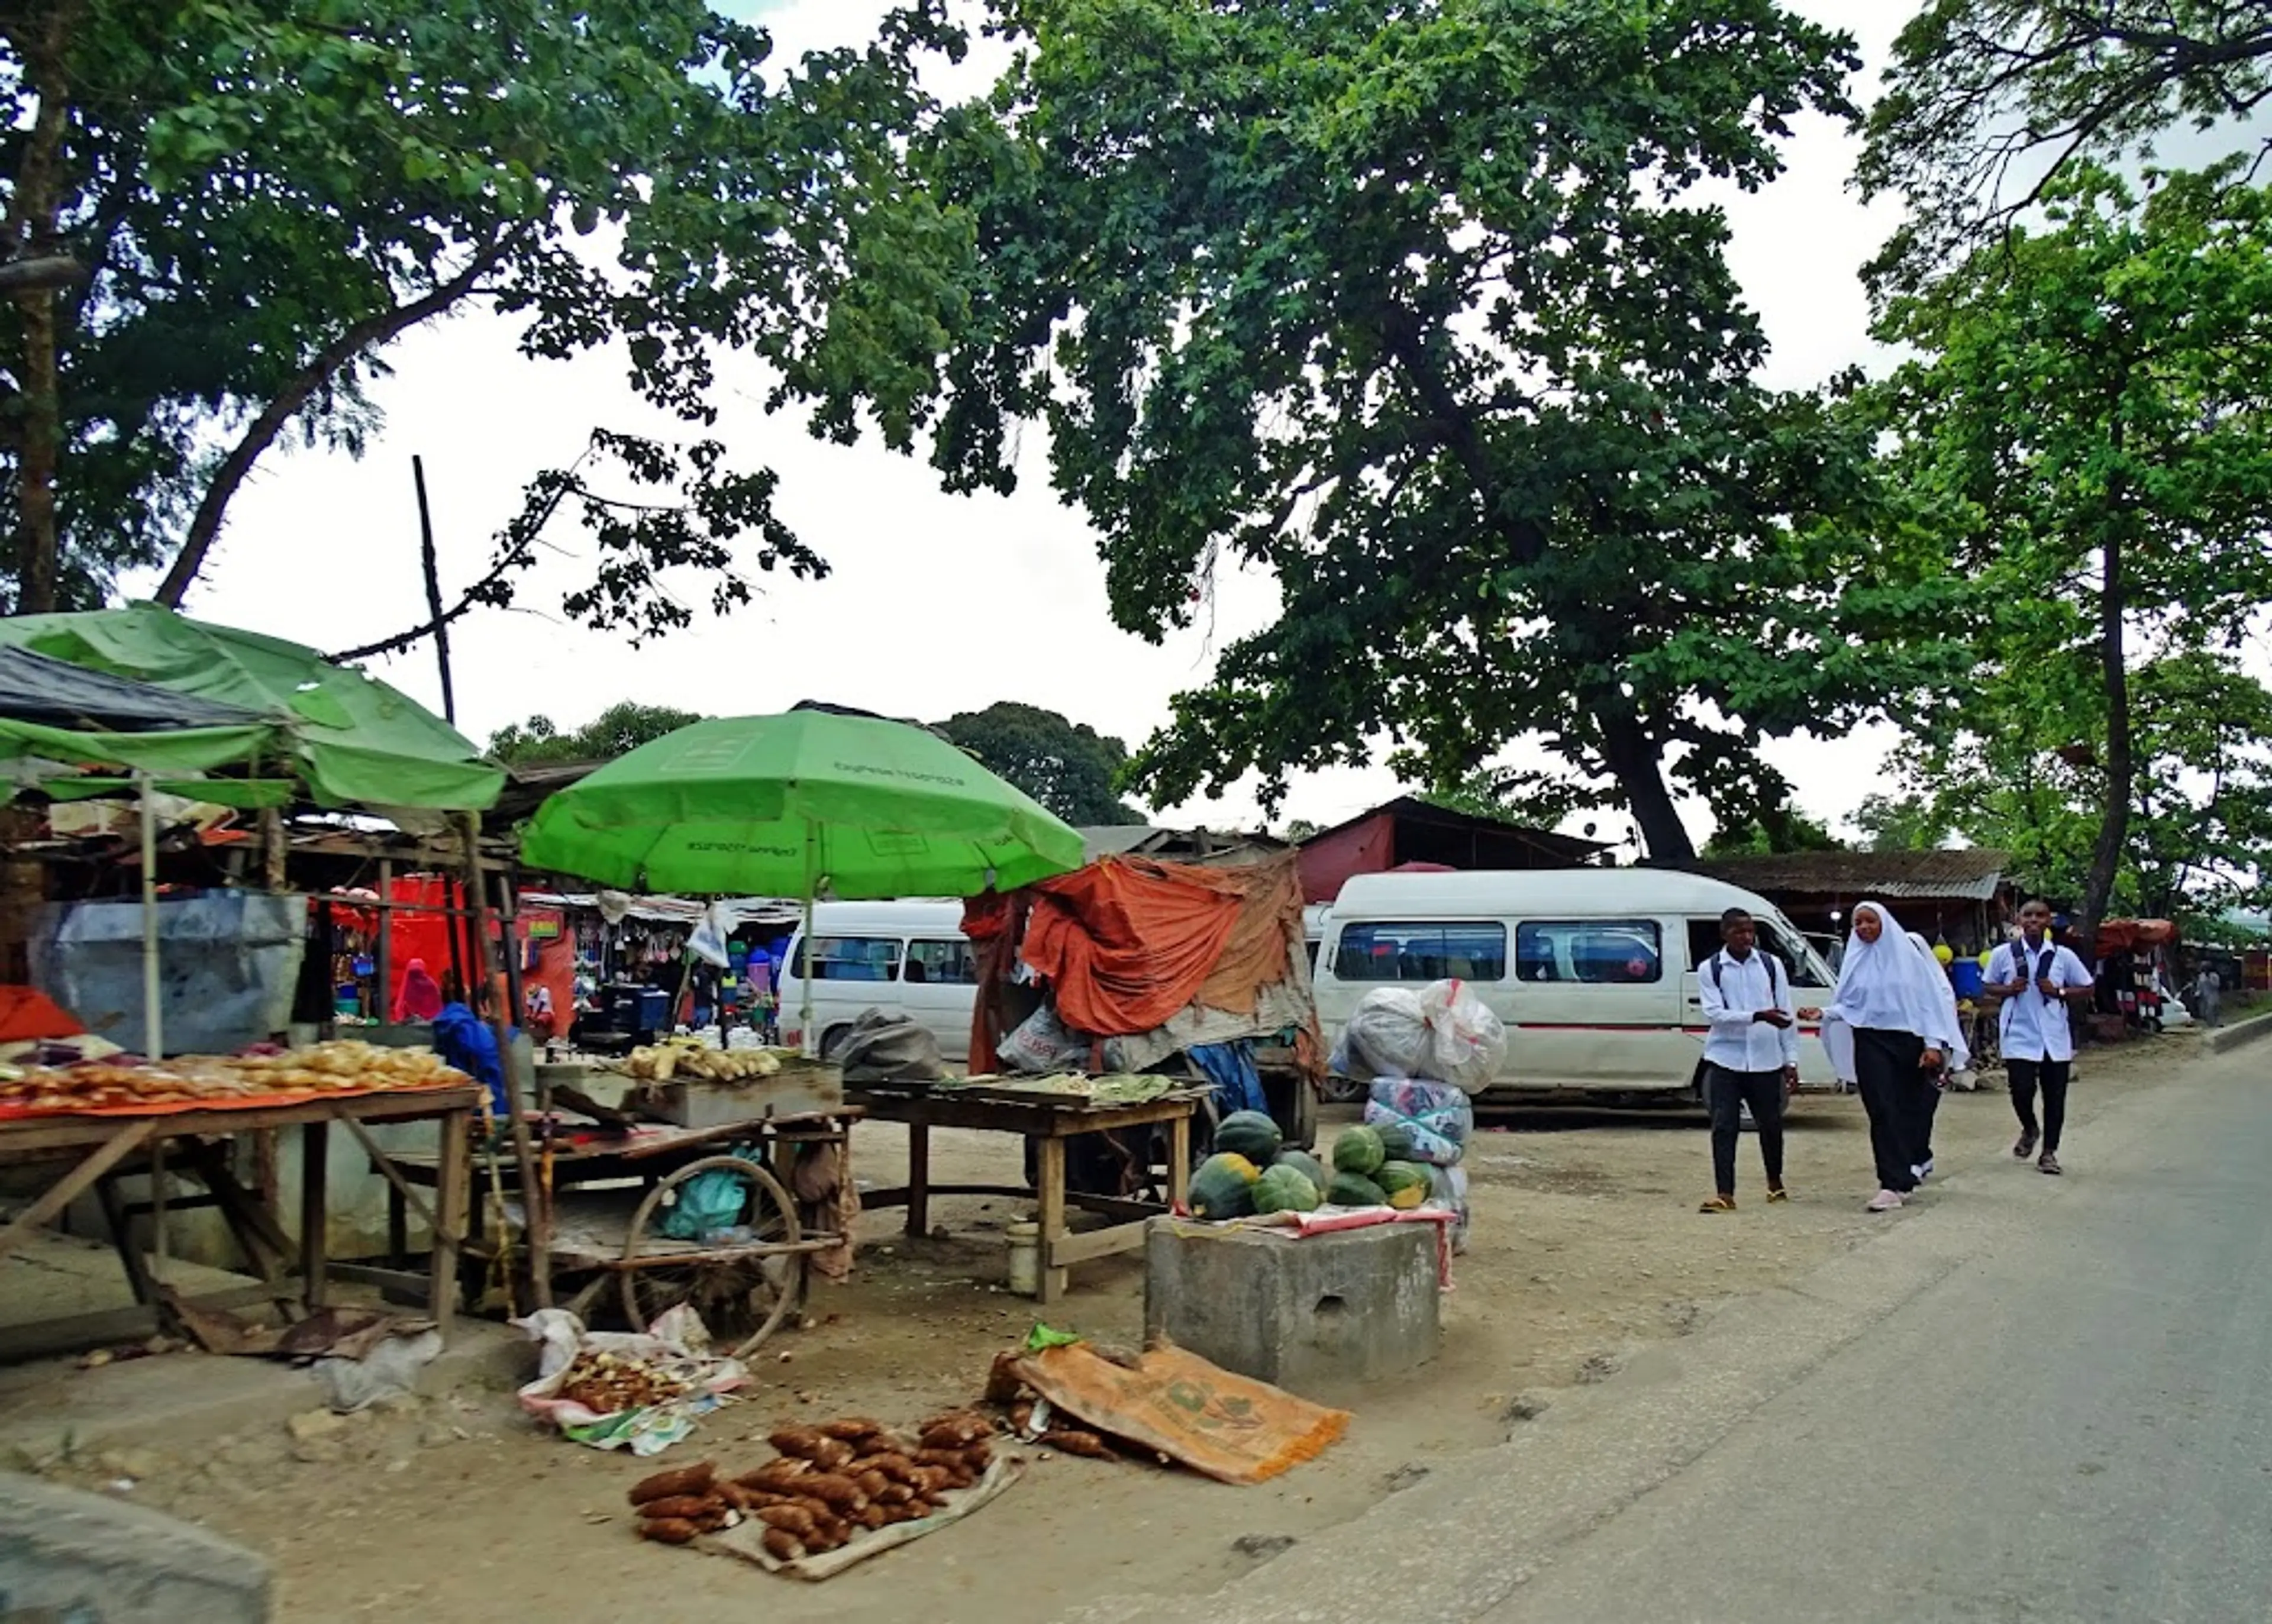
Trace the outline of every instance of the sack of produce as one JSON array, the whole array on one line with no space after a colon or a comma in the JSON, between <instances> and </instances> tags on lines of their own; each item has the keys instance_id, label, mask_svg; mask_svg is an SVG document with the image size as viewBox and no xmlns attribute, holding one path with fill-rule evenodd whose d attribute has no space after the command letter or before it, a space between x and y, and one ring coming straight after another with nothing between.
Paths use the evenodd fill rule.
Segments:
<instances>
[{"instance_id":1,"label":"sack of produce","mask_svg":"<svg viewBox=\"0 0 2272 1624\"><path fill-rule=\"evenodd\" d=\"M1045 1003L1002 1040L997 1051L1001 1070L1018 1074L1045 1076L1069 1071L1087 1071L1091 1045L1087 1040L1072 1033L1061 1021L1052 1005Z\"/></svg>"},{"instance_id":2,"label":"sack of produce","mask_svg":"<svg viewBox=\"0 0 2272 1624\"><path fill-rule=\"evenodd\" d=\"M1384 1077L1374 1081L1364 1114L1365 1124L1380 1135L1387 1158L1448 1167L1458 1163L1474 1127L1474 1111L1469 1096L1458 1088L1448 1084Z\"/></svg>"},{"instance_id":3,"label":"sack of produce","mask_svg":"<svg viewBox=\"0 0 2272 1624\"><path fill-rule=\"evenodd\" d=\"M835 1052L847 1082L938 1081L946 1074L936 1037L920 1022L890 1016L872 1007L856 1018L851 1033Z\"/></svg>"},{"instance_id":4,"label":"sack of produce","mask_svg":"<svg viewBox=\"0 0 2272 1624\"><path fill-rule=\"evenodd\" d=\"M1333 1072L1342 1076L1413 1078L1452 1084L1472 1095L1491 1085L1506 1054L1506 1038L1504 1026L1462 980L1437 981L1417 992L1402 986L1379 987L1364 996L1347 1022L1330 1063Z\"/></svg>"},{"instance_id":5,"label":"sack of produce","mask_svg":"<svg viewBox=\"0 0 2272 1624\"><path fill-rule=\"evenodd\" d=\"M1455 1215L1449 1237L1454 1254L1462 1254L1466 1249L1470 1219L1468 1173L1462 1166L1432 1166L1429 1171L1432 1189L1425 1205L1447 1209Z\"/></svg>"}]
</instances>

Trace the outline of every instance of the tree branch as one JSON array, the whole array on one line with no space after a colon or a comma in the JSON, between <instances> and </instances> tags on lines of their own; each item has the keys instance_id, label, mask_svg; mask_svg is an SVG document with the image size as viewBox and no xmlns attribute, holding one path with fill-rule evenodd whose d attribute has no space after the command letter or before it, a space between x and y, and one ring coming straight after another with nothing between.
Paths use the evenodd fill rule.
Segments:
<instances>
[{"instance_id":1,"label":"tree branch","mask_svg":"<svg viewBox=\"0 0 2272 1624\"><path fill-rule=\"evenodd\" d=\"M509 234L478 252L458 275L413 301L375 314L348 326L266 405L222 460L207 487L183 543L156 595L156 602L177 609L201 569L219 534L228 503L243 485L255 463L316 393L364 352L384 344L477 291L482 279L504 255L513 239Z\"/></svg>"}]
</instances>

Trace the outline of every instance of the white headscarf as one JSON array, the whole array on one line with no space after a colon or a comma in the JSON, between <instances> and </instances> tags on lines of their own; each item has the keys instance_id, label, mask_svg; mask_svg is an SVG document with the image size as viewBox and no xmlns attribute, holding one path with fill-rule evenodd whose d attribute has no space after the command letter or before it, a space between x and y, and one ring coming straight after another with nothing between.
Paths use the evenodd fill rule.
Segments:
<instances>
[{"instance_id":1,"label":"white headscarf","mask_svg":"<svg viewBox=\"0 0 2272 1624\"><path fill-rule=\"evenodd\" d=\"M1907 938L1931 967L1932 977L1940 990L1947 1030L1950 1036L1943 1044L1947 1071L1953 1074L1969 1069L1971 1058L1964 1037L1952 984L1945 969L1935 955L1930 944L1921 933L1913 931L1906 932Z\"/></svg>"},{"instance_id":2,"label":"white headscarf","mask_svg":"<svg viewBox=\"0 0 2272 1624\"><path fill-rule=\"evenodd\" d=\"M1850 929L1834 1000L1825 1017L1854 1027L1901 1030L1918 1035L1931 1046L1950 1052L1961 1046L1952 989L1929 953L1920 956L1890 909L1877 901L1865 901L1855 907L1856 918L1865 908L1878 916L1882 929L1876 942L1866 942Z\"/></svg>"}]
</instances>

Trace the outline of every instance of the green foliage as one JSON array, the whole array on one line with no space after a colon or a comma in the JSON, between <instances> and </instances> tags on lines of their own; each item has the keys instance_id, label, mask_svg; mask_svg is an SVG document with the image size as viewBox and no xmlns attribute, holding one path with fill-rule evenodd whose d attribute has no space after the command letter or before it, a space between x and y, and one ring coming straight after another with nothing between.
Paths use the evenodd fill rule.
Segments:
<instances>
[{"instance_id":1,"label":"green foliage","mask_svg":"<svg viewBox=\"0 0 2272 1624\"><path fill-rule=\"evenodd\" d=\"M936 730L972 754L992 773L1012 783L1066 822L1077 826L1136 825L1146 821L1145 814L1118 799L1114 787L1128 760L1125 745L1084 724L1076 725L1058 713L1016 702L999 702L982 711L960 714L937 725Z\"/></svg>"},{"instance_id":2,"label":"green foliage","mask_svg":"<svg viewBox=\"0 0 2272 1624\"><path fill-rule=\"evenodd\" d=\"M1707 858L1845 849L1845 844L1823 824L1792 807L1782 806L1763 810L1746 822L1719 826L1703 850Z\"/></svg>"},{"instance_id":3,"label":"green foliage","mask_svg":"<svg viewBox=\"0 0 2272 1624\"><path fill-rule=\"evenodd\" d=\"M2051 887L2074 883L2093 920L2113 901L2138 790L2154 769L2129 688L2133 650L2143 645L2163 660L2215 659L2246 636L2272 593L2272 417L2263 410L2263 356L2272 344L2272 192L2238 183L2232 168L2156 177L2143 199L2107 170L2078 165L2047 193L2048 226L1982 249L1924 291L1889 303L1878 336L1917 352L1873 397L1917 526L1938 535L1978 587L1982 663L1965 706L1941 738L1957 771L1985 773L2005 784L2007 845ZM2095 818L2074 804L2073 778L2041 769L2045 758L2093 765L2103 799ZM2081 876L2062 868L2081 820L2096 827L2093 857Z\"/></svg>"},{"instance_id":4,"label":"green foliage","mask_svg":"<svg viewBox=\"0 0 2272 1624\"><path fill-rule=\"evenodd\" d=\"M511 724L492 736L487 751L491 759L508 766L605 761L705 718L696 713L626 701L614 705L587 726L562 734L549 718L536 715L524 723Z\"/></svg>"},{"instance_id":5,"label":"green foliage","mask_svg":"<svg viewBox=\"0 0 2272 1624\"><path fill-rule=\"evenodd\" d=\"M975 213L986 263L971 335L953 353L937 456L954 488L1010 487L1017 424L1047 422L1057 489L1097 527L1117 623L1155 640L1200 614L1221 567L1271 570L1283 602L1274 625L1223 649L1212 684L1179 698L1171 725L1140 750L1131 772L1164 804L1256 774L1273 805L1291 770L1369 760L1384 735L1408 779L1449 785L1516 737L1540 738L1586 780L1586 799L1630 804L1659 857L1689 857L1666 772L1727 807L1754 793L1759 739L1875 715L1929 670L1903 637L1933 606L1900 571L1868 580L1854 559L1872 490L1868 438L1817 399L1758 387L1765 341L1725 262L1726 220L1692 189L1707 177L1755 190L1780 170L1776 144L1803 111L1848 114L1849 41L1765 0L1626 0L1521 8L1490 0L1223 6L1191 0L999 0L996 18L1023 53L986 109L963 109L927 150L939 192Z\"/></svg>"},{"instance_id":6,"label":"green foliage","mask_svg":"<svg viewBox=\"0 0 2272 1624\"><path fill-rule=\"evenodd\" d=\"M930 0L893 15L873 44L775 66L768 36L695 0L297 0L153 5L143 0L87 0L0 15L19 126L34 113L26 50L58 51L71 100L52 216L59 243L88 273L63 300L59 393L66 436L59 490L68 598L93 602L122 568L175 558L166 595L187 587L251 464L284 436L357 451L377 422L367 393L391 341L423 319L480 303L516 320L527 357L560 360L611 348L653 414L685 432L627 433L601 424L578 466L537 474L479 601L506 601L547 520L564 507L591 531L594 571L567 599L572 617L645 634L691 617L662 578L697 574L720 610L748 597L748 569L817 574L824 567L774 513L772 474L731 468L715 436L714 358L721 346L750 353L777 379L765 408L803 405L818 434L850 440L865 409L888 445L911 445L969 252L968 230L902 183L901 147L930 108L913 79L919 51L961 48ZM38 211L39 176L20 143L0 160L12 218ZM14 481L20 400L0 398L0 463ZM21 323L0 304L0 364L20 378ZM593 481L594 452L635 490ZM52 39L17 13L61 19Z\"/></svg>"},{"instance_id":7,"label":"green foliage","mask_svg":"<svg viewBox=\"0 0 2272 1624\"><path fill-rule=\"evenodd\" d=\"M1880 267L1913 275L1939 268L1956 248L1993 234L2042 198L2071 162L2151 152L2163 132L2186 125L2203 131L2223 123L2237 146L2253 146L2263 131L2251 129L2251 115L2272 100L2272 7L2204 0L1929 0L1898 36L1883 98L1872 109L1860 178L1866 191L1896 191L1908 198L1912 213Z\"/></svg>"}]
</instances>

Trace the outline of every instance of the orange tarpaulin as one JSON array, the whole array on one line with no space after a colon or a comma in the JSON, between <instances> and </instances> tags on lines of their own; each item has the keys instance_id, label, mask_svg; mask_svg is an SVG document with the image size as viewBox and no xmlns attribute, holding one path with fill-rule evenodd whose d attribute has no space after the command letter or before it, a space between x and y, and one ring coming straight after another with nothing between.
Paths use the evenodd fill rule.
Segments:
<instances>
[{"instance_id":1,"label":"orange tarpaulin","mask_svg":"<svg viewBox=\"0 0 2272 1624\"><path fill-rule=\"evenodd\" d=\"M86 1029L46 995L30 987L13 984L0 984L0 1042L13 1043L32 1040L71 1037L84 1035Z\"/></svg>"},{"instance_id":2,"label":"orange tarpaulin","mask_svg":"<svg viewBox=\"0 0 2272 1624\"><path fill-rule=\"evenodd\" d=\"M1072 1029L1110 1037L1154 1030L1194 1001L1241 1014L1254 1011L1258 989L1284 978L1288 945L1282 923L1283 903L1298 886L1291 861L1224 869L1112 857L1035 887L1020 949L1026 963L1051 984L1059 1015Z\"/></svg>"}]
</instances>

